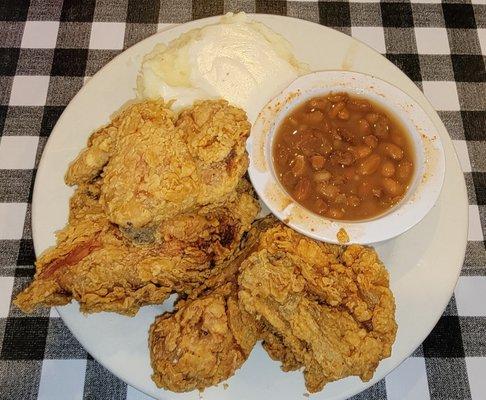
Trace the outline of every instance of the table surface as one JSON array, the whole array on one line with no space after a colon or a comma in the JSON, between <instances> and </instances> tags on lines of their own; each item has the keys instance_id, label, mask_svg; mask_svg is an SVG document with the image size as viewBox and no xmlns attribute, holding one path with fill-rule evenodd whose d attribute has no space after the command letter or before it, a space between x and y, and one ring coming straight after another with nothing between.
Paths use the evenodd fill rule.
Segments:
<instances>
[{"instance_id":1,"label":"table surface","mask_svg":"<svg viewBox=\"0 0 486 400\"><path fill-rule=\"evenodd\" d=\"M356 398L361 399L486 399L486 252L484 234L486 227L486 0L445 2L421 0L381 3L368 0L344 2L301 2L228 0L167 2L131 0L76 1L2 0L0 4L0 365L0 399L149 399L145 395L128 386L99 365L79 344L64 325L56 311L40 311L31 316L22 315L11 303L11 298L32 279L34 258L30 217L33 184L39 159L53 126L67 104L89 77L121 51L168 25L233 11L281 14L309 20L334 28L363 41L383 54L405 72L424 92L438 112L449 132L460 160L467 185L469 200L469 233L466 257L454 295L439 322L424 343L395 371Z\"/></svg>"}]
</instances>

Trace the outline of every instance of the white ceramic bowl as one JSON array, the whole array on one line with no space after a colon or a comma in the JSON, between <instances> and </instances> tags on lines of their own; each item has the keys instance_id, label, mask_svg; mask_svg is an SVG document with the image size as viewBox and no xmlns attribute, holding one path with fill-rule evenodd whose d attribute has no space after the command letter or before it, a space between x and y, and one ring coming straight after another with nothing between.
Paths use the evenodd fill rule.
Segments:
<instances>
[{"instance_id":1,"label":"white ceramic bowl","mask_svg":"<svg viewBox=\"0 0 486 400\"><path fill-rule=\"evenodd\" d=\"M369 75L346 71L321 71L299 77L264 107L253 126L247 146L250 157L249 175L256 190L261 199L278 218L299 232L316 239L333 243L338 243L336 235L340 228L344 228L350 237L350 242L366 244L380 242L394 237L406 231L421 221L437 201L443 182L445 171L445 162L443 149L436 127L419 105L409 96L393 85ZM295 107L310 98L324 95L330 92L343 92L343 91L368 98L392 111L401 121L411 135L415 150L415 174L409 189L403 199L390 211L371 220L351 222L333 221L317 215L302 207L289 196L278 180L274 171L272 159L272 146L276 129L284 117Z\"/></svg>"}]
</instances>

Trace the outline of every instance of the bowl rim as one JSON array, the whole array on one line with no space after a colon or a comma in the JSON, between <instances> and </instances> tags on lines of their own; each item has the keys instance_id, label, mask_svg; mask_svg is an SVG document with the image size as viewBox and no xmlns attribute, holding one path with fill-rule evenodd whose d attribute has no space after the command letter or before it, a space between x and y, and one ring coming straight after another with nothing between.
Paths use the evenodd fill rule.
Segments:
<instances>
[{"instance_id":1,"label":"bowl rim","mask_svg":"<svg viewBox=\"0 0 486 400\"><path fill-rule=\"evenodd\" d=\"M277 218L299 232L315 239L332 243L339 243L336 234L342 227L346 230L352 242L367 244L381 242L397 236L405 232L421 221L434 205L440 195L445 173L445 161L444 152L437 128L427 114L412 97L388 82L370 75L352 71L334 70L326 70L313 72L299 77L266 104L259 114L253 126L247 144L250 160L248 171L250 178L259 197ZM323 94L336 91L346 92L369 98L392 112L402 123L410 134L414 146L416 162L415 175L412 182L403 199L387 212L371 219L354 221L331 220L318 215L300 205L288 194L275 175L272 158L272 150L275 133L282 119L289 111L308 99Z\"/></svg>"}]
</instances>

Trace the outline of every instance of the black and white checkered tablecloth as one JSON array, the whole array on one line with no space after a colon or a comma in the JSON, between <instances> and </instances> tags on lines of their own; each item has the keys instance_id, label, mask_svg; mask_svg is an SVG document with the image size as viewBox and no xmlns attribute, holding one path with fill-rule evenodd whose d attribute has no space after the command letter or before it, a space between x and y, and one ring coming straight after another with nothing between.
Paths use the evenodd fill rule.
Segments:
<instances>
[{"instance_id":1,"label":"black and white checkered tablecloth","mask_svg":"<svg viewBox=\"0 0 486 400\"><path fill-rule=\"evenodd\" d=\"M23 315L11 305L11 299L33 276L34 255L30 222L32 189L38 161L53 126L67 104L88 78L122 50L172 23L179 23L232 11L282 14L309 20L338 29L367 43L401 68L424 92L439 113L451 136L463 169L469 196L469 234L466 258L455 293L440 321L420 348L393 373L356 398L363 399L486 399L486 255L484 233L486 225L486 0L450 1L425 0L378 2L373 0L316 2L221 0L204 1L80 0L0 0L0 354L0 399L147 399L144 395L120 381L91 358L72 336L55 311L41 311L32 316Z\"/></svg>"}]
</instances>

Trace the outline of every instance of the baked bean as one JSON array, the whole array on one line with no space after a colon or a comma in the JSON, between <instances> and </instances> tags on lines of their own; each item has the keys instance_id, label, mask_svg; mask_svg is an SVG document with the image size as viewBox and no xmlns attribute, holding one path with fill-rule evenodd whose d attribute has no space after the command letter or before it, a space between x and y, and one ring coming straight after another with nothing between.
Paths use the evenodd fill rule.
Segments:
<instances>
[{"instance_id":1,"label":"baked bean","mask_svg":"<svg viewBox=\"0 0 486 400\"><path fill-rule=\"evenodd\" d=\"M393 143L397 145L397 146L404 147L407 145L406 140L400 133L395 130L394 130L390 132L390 137Z\"/></svg>"},{"instance_id":2,"label":"baked bean","mask_svg":"<svg viewBox=\"0 0 486 400\"><path fill-rule=\"evenodd\" d=\"M378 168L381 162L381 157L377 154L372 154L361 162L358 167L358 172L362 175L370 175L374 173Z\"/></svg>"},{"instance_id":3,"label":"baked bean","mask_svg":"<svg viewBox=\"0 0 486 400\"><path fill-rule=\"evenodd\" d=\"M354 111L365 112L369 112L372 108L370 103L368 101L361 99L350 99L347 104L348 108Z\"/></svg>"},{"instance_id":4,"label":"baked bean","mask_svg":"<svg viewBox=\"0 0 486 400\"><path fill-rule=\"evenodd\" d=\"M380 116L379 114L375 113L369 113L367 114L366 114L365 118L369 123L373 124L377 122Z\"/></svg>"},{"instance_id":5,"label":"baked bean","mask_svg":"<svg viewBox=\"0 0 486 400\"><path fill-rule=\"evenodd\" d=\"M325 170L320 170L322 171L315 172L313 176L314 180L317 182L323 182L328 181L331 179L332 175L329 171Z\"/></svg>"},{"instance_id":6,"label":"baked bean","mask_svg":"<svg viewBox=\"0 0 486 400\"><path fill-rule=\"evenodd\" d=\"M335 198L334 200L335 204L346 204L347 201L346 196L345 194L341 193L339 193Z\"/></svg>"},{"instance_id":7,"label":"baked bean","mask_svg":"<svg viewBox=\"0 0 486 400\"><path fill-rule=\"evenodd\" d=\"M319 170L323 168L326 160L324 159L326 158L321 155L315 155L310 158L312 167L315 170Z\"/></svg>"},{"instance_id":8,"label":"baked bean","mask_svg":"<svg viewBox=\"0 0 486 400\"><path fill-rule=\"evenodd\" d=\"M381 175L385 177L392 177L395 173L395 164L390 161L387 160L383 162L381 166Z\"/></svg>"},{"instance_id":9,"label":"baked bean","mask_svg":"<svg viewBox=\"0 0 486 400\"><path fill-rule=\"evenodd\" d=\"M296 184L297 180L297 179L291 170L287 171L281 176L282 183L287 187L292 187Z\"/></svg>"},{"instance_id":10,"label":"baked bean","mask_svg":"<svg viewBox=\"0 0 486 400\"><path fill-rule=\"evenodd\" d=\"M383 152L394 160L401 160L403 157L403 150L399 147L396 145L392 143L384 143L383 146Z\"/></svg>"},{"instance_id":11,"label":"baked bean","mask_svg":"<svg viewBox=\"0 0 486 400\"><path fill-rule=\"evenodd\" d=\"M341 219L344 215L344 210L341 208L334 208L334 207L329 209L329 216L332 218L337 219Z\"/></svg>"},{"instance_id":12,"label":"baked bean","mask_svg":"<svg viewBox=\"0 0 486 400\"><path fill-rule=\"evenodd\" d=\"M343 146L343 141L341 140L336 139L333 141L333 145L334 149L341 149L345 146Z\"/></svg>"},{"instance_id":13,"label":"baked bean","mask_svg":"<svg viewBox=\"0 0 486 400\"><path fill-rule=\"evenodd\" d=\"M347 166L351 165L355 160L355 157L351 151L343 151L345 152L340 153L337 158L338 163L342 165Z\"/></svg>"},{"instance_id":14,"label":"baked bean","mask_svg":"<svg viewBox=\"0 0 486 400\"><path fill-rule=\"evenodd\" d=\"M376 148L379 142L377 137L373 135L369 135L365 137L364 136L363 140L365 143L366 144L372 148Z\"/></svg>"},{"instance_id":15,"label":"baked bean","mask_svg":"<svg viewBox=\"0 0 486 400\"><path fill-rule=\"evenodd\" d=\"M355 151L356 158L361 159L366 157L370 155L372 151L372 149L371 148L367 146L361 145L356 148Z\"/></svg>"},{"instance_id":16,"label":"baked bean","mask_svg":"<svg viewBox=\"0 0 486 400\"><path fill-rule=\"evenodd\" d=\"M373 131L376 136L381 139L387 138L389 131L389 124L387 118L383 117L384 116L379 116L378 120L373 124Z\"/></svg>"},{"instance_id":17,"label":"baked bean","mask_svg":"<svg viewBox=\"0 0 486 400\"><path fill-rule=\"evenodd\" d=\"M358 207L361 201L359 197L355 195L350 195L348 198L348 204L353 207Z\"/></svg>"},{"instance_id":18,"label":"baked bean","mask_svg":"<svg viewBox=\"0 0 486 400\"><path fill-rule=\"evenodd\" d=\"M399 121L379 106L362 98L350 96L344 93L334 93L327 96L310 99L289 114L282 122L275 137L273 153L275 171L283 185L296 201L319 215L330 218L356 220L371 218L387 210L399 201L408 187L414 171L412 147Z\"/></svg>"},{"instance_id":19,"label":"baked bean","mask_svg":"<svg viewBox=\"0 0 486 400\"><path fill-rule=\"evenodd\" d=\"M411 177L413 169L413 164L407 161L403 161L398 164L397 169L397 177L400 181L404 182L408 181Z\"/></svg>"},{"instance_id":20,"label":"baked bean","mask_svg":"<svg viewBox=\"0 0 486 400\"><path fill-rule=\"evenodd\" d=\"M342 120L348 120L350 116L349 111L345 108L344 108L337 114L338 118Z\"/></svg>"},{"instance_id":21,"label":"baked bean","mask_svg":"<svg viewBox=\"0 0 486 400\"><path fill-rule=\"evenodd\" d=\"M347 100L348 96L346 93L337 93L335 94L330 94L327 98L331 103L335 103L344 102Z\"/></svg>"},{"instance_id":22,"label":"baked bean","mask_svg":"<svg viewBox=\"0 0 486 400\"><path fill-rule=\"evenodd\" d=\"M303 120L308 123L311 124L317 124L323 121L324 119L324 115L321 111L317 110L316 110L312 112L309 112L303 115Z\"/></svg>"},{"instance_id":23,"label":"baked bean","mask_svg":"<svg viewBox=\"0 0 486 400\"><path fill-rule=\"evenodd\" d=\"M371 132L371 127L369 123L366 119L360 119L357 121L357 125L359 130L361 134L365 135L369 135Z\"/></svg>"},{"instance_id":24,"label":"baked bean","mask_svg":"<svg viewBox=\"0 0 486 400\"><path fill-rule=\"evenodd\" d=\"M292 170L294 176L298 177L303 175L305 171L306 163L305 159L303 155L298 155L293 159Z\"/></svg>"},{"instance_id":25,"label":"baked bean","mask_svg":"<svg viewBox=\"0 0 486 400\"><path fill-rule=\"evenodd\" d=\"M328 116L333 119L335 119L340 111L344 109L345 107L345 103L343 102L339 102L341 103L334 104L330 111L328 112Z\"/></svg>"},{"instance_id":26,"label":"baked bean","mask_svg":"<svg viewBox=\"0 0 486 400\"><path fill-rule=\"evenodd\" d=\"M403 187L395 180L391 178L384 178L382 184L384 189L389 195L394 196L398 196L402 194L403 192Z\"/></svg>"},{"instance_id":27,"label":"baked bean","mask_svg":"<svg viewBox=\"0 0 486 400\"><path fill-rule=\"evenodd\" d=\"M371 192L373 196L377 198L381 198L382 194L382 190L379 188L372 188Z\"/></svg>"},{"instance_id":28,"label":"baked bean","mask_svg":"<svg viewBox=\"0 0 486 400\"><path fill-rule=\"evenodd\" d=\"M318 185L318 191L324 196L329 199L333 199L334 198L339 194L339 190L338 187L328 183L323 183Z\"/></svg>"},{"instance_id":29,"label":"baked bean","mask_svg":"<svg viewBox=\"0 0 486 400\"><path fill-rule=\"evenodd\" d=\"M309 197L310 193L311 185L310 180L306 177L304 176L299 179L296 185L294 190L294 194L297 200L301 201L306 199Z\"/></svg>"},{"instance_id":30,"label":"baked bean","mask_svg":"<svg viewBox=\"0 0 486 400\"><path fill-rule=\"evenodd\" d=\"M328 100L324 98L316 98L310 100L309 104L312 108L316 108L322 110L320 111L325 111L327 108L329 104Z\"/></svg>"},{"instance_id":31,"label":"baked bean","mask_svg":"<svg viewBox=\"0 0 486 400\"><path fill-rule=\"evenodd\" d=\"M314 203L314 211L318 213L319 214L324 214L328 211L329 207L327 203L323 200L319 198L317 198Z\"/></svg>"}]
</instances>

